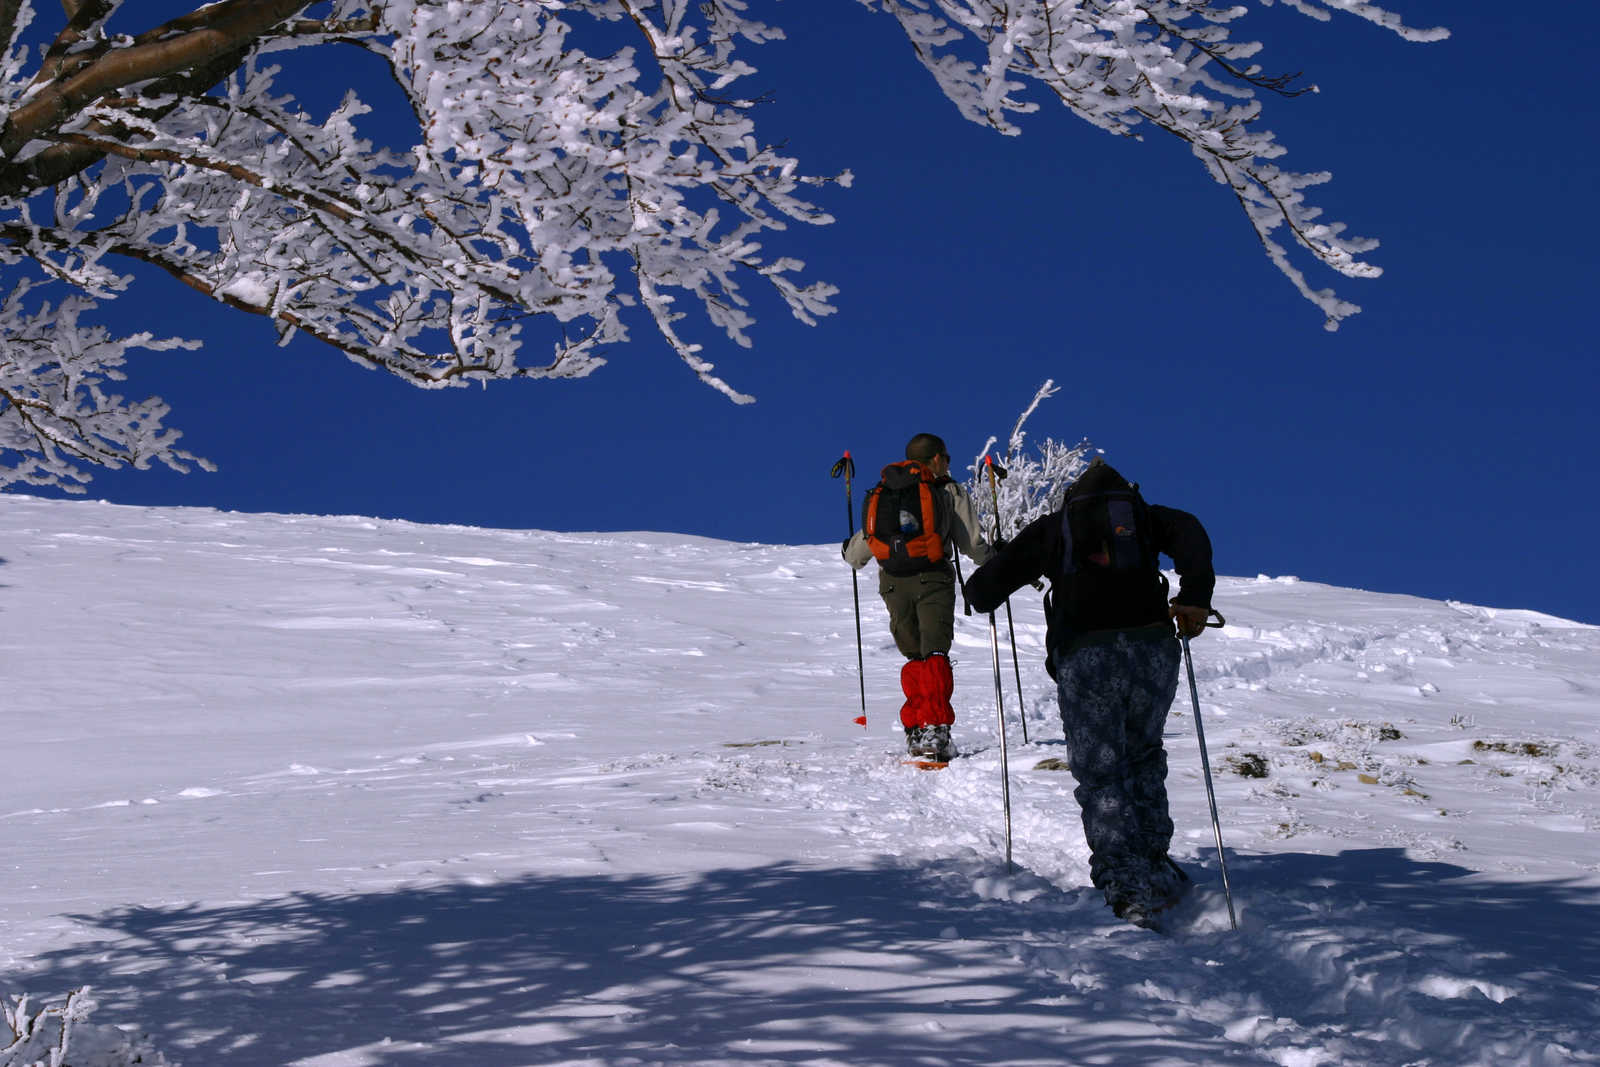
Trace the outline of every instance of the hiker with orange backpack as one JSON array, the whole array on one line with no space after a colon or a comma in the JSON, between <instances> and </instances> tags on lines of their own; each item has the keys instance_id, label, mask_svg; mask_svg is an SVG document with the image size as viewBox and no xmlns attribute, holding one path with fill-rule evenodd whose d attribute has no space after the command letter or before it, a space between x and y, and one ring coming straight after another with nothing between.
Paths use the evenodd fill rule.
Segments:
<instances>
[{"instance_id":1,"label":"hiker with orange backpack","mask_svg":"<svg viewBox=\"0 0 1600 1067\"><path fill-rule=\"evenodd\" d=\"M937 435L921 433L906 444L905 461L885 466L880 483L866 494L860 527L842 547L843 558L857 571L875 559L880 566L879 591L888 610L892 637L907 661L900 674L905 700L900 713L909 752L912 757L942 762L957 755L949 730L955 718L951 700L954 681L948 653L953 642L956 591L955 552L960 551L982 565L994 552L981 535L977 511L968 493L949 476L950 457L943 441Z\"/></svg>"}]
</instances>

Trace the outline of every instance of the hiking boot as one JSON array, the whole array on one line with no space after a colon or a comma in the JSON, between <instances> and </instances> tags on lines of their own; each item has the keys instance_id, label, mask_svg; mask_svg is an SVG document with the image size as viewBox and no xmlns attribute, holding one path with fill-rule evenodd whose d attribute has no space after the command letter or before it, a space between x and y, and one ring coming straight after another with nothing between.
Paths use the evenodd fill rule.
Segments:
<instances>
[{"instance_id":1,"label":"hiking boot","mask_svg":"<svg viewBox=\"0 0 1600 1067\"><path fill-rule=\"evenodd\" d=\"M1152 857L1153 875L1151 882L1152 898L1161 911L1176 905L1187 892L1192 884L1189 876L1169 855L1162 853Z\"/></svg>"},{"instance_id":2,"label":"hiking boot","mask_svg":"<svg viewBox=\"0 0 1600 1067\"><path fill-rule=\"evenodd\" d=\"M912 726L905 729L908 754L913 758L934 760L936 749L932 734L933 727Z\"/></svg>"},{"instance_id":3,"label":"hiking boot","mask_svg":"<svg viewBox=\"0 0 1600 1067\"><path fill-rule=\"evenodd\" d=\"M1108 904L1116 917L1133 925L1148 929L1155 928L1158 914L1165 909L1165 905L1146 888L1107 883L1104 892Z\"/></svg>"},{"instance_id":4,"label":"hiking boot","mask_svg":"<svg viewBox=\"0 0 1600 1067\"><path fill-rule=\"evenodd\" d=\"M1114 914L1119 918L1135 926L1145 929L1152 929L1156 927L1156 911L1150 908L1148 902L1137 900L1127 900L1112 908Z\"/></svg>"},{"instance_id":5,"label":"hiking boot","mask_svg":"<svg viewBox=\"0 0 1600 1067\"><path fill-rule=\"evenodd\" d=\"M957 756L957 749L950 734L950 725L938 725L925 728L927 737L929 738L934 755L932 757L935 761L947 762Z\"/></svg>"},{"instance_id":6,"label":"hiking boot","mask_svg":"<svg viewBox=\"0 0 1600 1067\"><path fill-rule=\"evenodd\" d=\"M1131 912L1144 912L1144 894L1140 893L1136 887L1126 883L1108 880L1101 888L1107 904L1118 918L1126 918Z\"/></svg>"}]
</instances>

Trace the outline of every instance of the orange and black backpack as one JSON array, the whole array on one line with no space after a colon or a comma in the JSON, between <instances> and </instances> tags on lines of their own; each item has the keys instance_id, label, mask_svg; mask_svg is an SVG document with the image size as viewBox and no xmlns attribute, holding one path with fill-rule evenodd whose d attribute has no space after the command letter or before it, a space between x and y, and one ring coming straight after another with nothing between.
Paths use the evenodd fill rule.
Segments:
<instances>
[{"instance_id":1,"label":"orange and black backpack","mask_svg":"<svg viewBox=\"0 0 1600 1067\"><path fill-rule=\"evenodd\" d=\"M902 577L945 566L944 546L939 531L949 526L949 500L942 487L949 478L937 478L920 463L908 460L883 467L880 483L866 494L863 510L862 527L872 553L888 574Z\"/></svg>"}]
</instances>

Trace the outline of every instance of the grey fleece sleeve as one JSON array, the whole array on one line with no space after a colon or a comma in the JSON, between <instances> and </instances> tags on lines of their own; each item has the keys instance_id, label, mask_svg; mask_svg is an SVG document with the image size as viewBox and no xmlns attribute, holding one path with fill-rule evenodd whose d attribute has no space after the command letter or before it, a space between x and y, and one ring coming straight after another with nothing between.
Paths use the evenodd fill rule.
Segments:
<instances>
[{"instance_id":1,"label":"grey fleece sleeve","mask_svg":"<svg viewBox=\"0 0 1600 1067\"><path fill-rule=\"evenodd\" d=\"M961 551L979 565L986 563L995 553L982 535L976 508L970 496L959 484L952 481L943 486L951 500L951 529L943 534L948 549L953 546Z\"/></svg>"}]
</instances>

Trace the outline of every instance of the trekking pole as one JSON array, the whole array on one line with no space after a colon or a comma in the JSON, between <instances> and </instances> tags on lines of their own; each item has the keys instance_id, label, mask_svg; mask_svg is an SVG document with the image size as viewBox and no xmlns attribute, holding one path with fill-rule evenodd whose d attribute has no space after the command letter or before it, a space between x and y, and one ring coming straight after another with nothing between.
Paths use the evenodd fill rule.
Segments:
<instances>
[{"instance_id":1,"label":"trekking pole","mask_svg":"<svg viewBox=\"0 0 1600 1067\"><path fill-rule=\"evenodd\" d=\"M862 715L854 720L865 729L867 725L865 695L861 621L858 578L856 570L852 565L851 572L858 654L858 674ZM851 539L855 534L852 486L854 463L848 449L832 468L831 477L837 478L844 473L847 499L847 522Z\"/></svg>"},{"instance_id":2,"label":"trekking pole","mask_svg":"<svg viewBox=\"0 0 1600 1067\"><path fill-rule=\"evenodd\" d=\"M989 615L995 687L1002 776L1002 795L1005 826L1005 853L1008 874L1014 870L1012 855L1012 829L1006 727L1003 711L1003 693L996 621L995 614L991 611Z\"/></svg>"},{"instance_id":3,"label":"trekking pole","mask_svg":"<svg viewBox=\"0 0 1600 1067\"><path fill-rule=\"evenodd\" d=\"M1025 745L1030 743L1027 728L1025 703L1023 695L1013 618L1008 596L1004 605L1008 623L1008 632L1012 656L1019 703L1019 715ZM994 536L997 541L1001 535L1000 513L997 489L997 479L1003 480L1006 476L1005 468L995 464L987 452L984 457L989 479L994 513Z\"/></svg>"},{"instance_id":4,"label":"trekking pole","mask_svg":"<svg viewBox=\"0 0 1600 1067\"><path fill-rule=\"evenodd\" d=\"M1219 819L1204 735L1195 677L1188 636L1182 636L1182 643L1194 710L1196 731L1210 808L1226 900L1232 929L1237 930L1237 923L1227 870ZM1212 611L1208 615L1215 615L1217 620L1214 624L1208 620L1205 625L1212 628L1219 628L1227 624L1220 612Z\"/></svg>"}]
</instances>

